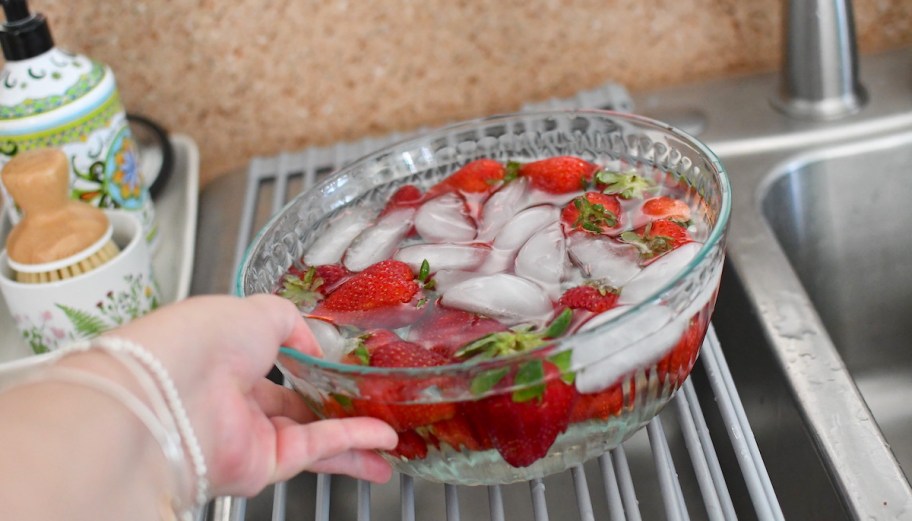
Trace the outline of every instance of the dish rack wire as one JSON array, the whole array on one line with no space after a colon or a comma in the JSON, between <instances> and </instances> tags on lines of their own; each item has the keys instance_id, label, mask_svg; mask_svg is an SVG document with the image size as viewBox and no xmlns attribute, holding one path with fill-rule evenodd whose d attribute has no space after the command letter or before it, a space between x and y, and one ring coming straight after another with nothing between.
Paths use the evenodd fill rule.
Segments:
<instances>
[{"instance_id":1,"label":"dish rack wire","mask_svg":"<svg viewBox=\"0 0 912 521\"><path fill-rule=\"evenodd\" d=\"M342 476L303 475L305 490L291 489L290 482L278 483L251 500L234 497L215 498L199 517L213 521L287 521L345 519L364 521L381 518L380 510L402 521L480 519L485 513L491 521L569 519L575 502L579 520L640 521L658 516L671 521L686 521L691 519L732 520L747 516L762 520L780 520L784 518L717 337L711 325L701 350L698 366L664 411L623 445L590 462L554 476L506 486L466 487L431 483L396 474L390 484L380 486ZM385 145L407 137L401 133L253 159L248 166L245 197L235 251L235 267L264 219L279 211L294 194L313 185L320 176ZM628 111L633 107L623 88L612 84L581 93L571 100L550 100L523 108L549 108L596 107ZM716 446L721 430L728 434L723 450L738 470L724 469ZM269 503L271 497L270 517L249 518L248 503ZM706 405L702 404L694 381L699 375L701 387ZM650 459L653 468L643 476L636 476L645 465ZM713 442L709 420L713 422L717 442ZM641 455L631 464L631 452ZM306 506L295 511L294 505L303 502ZM398 506L394 502L398 486Z\"/></svg>"}]
</instances>

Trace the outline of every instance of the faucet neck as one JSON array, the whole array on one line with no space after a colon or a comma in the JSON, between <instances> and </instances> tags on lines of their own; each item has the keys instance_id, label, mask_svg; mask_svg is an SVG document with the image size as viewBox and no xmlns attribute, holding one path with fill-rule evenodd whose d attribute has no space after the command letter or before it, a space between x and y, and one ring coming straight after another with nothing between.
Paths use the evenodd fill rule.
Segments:
<instances>
[{"instance_id":1,"label":"faucet neck","mask_svg":"<svg viewBox=\"0 0 912 521\"><path fill-rule=\"evenodd\" d=\"M772 101L778 109L790 116L803 119L822 120L840 118L858 111L866 101L866 94L859 81L858 62L852 5L850 0L787 0L784 7L783 58L778 97Z\"/></svg>"}]
</instances>

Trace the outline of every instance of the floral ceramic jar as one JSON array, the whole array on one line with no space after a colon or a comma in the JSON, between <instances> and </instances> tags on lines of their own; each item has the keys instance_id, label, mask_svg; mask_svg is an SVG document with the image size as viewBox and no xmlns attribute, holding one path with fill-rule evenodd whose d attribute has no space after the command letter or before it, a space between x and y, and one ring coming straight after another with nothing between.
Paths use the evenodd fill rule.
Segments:
<instances>
[{"instance_id":1,"label":"floral ceramic jar","mask_svg":"<svg viewBox=\"0 0 912 521\"><path fill-rule=\"evenodd\" d=\"M153 204L140 170L137 151L111 69L105 65L81 55L69 53L54 46L45 18L39 14L30 15L24 1L4 3L7 20L0 28L0 41L6 62L0 74L0 168L17 153L35 148L52 147L62 149L69 159L71 197L105 209L119 209L137 213L146 239L153 247L157 242L158 229L155 223ZM18 211L3 190L12 221L18 221Z\"/></svg>"}]
</instances>

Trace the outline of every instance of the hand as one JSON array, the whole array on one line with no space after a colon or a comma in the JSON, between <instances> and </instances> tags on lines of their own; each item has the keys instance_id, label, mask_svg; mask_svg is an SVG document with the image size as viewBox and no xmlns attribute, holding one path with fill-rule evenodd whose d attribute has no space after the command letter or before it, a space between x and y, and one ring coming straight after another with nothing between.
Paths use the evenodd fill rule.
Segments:
<instances>
[{"instance_id":1,"label":"hand","mask_svg":"<svg viewBox=\"0 0 912 521\"><path fill-rule=\"evenodd\" d=\"M395 431L380 420L369 418L350 418L318 421L297 393L263 378L273 366L280 344L314 355L320 354L318 345L294 305L276 296L260 295L242 299L231 297L195 297L157 311L123 327L111 334L140 343L158 356L171 373L205 455L212 495L254 495L269 483L287 479L302 471L341 473L381 483L391 478L391 467L373 449L393 449L398 441Z\"/></svg>"}]
</instances>

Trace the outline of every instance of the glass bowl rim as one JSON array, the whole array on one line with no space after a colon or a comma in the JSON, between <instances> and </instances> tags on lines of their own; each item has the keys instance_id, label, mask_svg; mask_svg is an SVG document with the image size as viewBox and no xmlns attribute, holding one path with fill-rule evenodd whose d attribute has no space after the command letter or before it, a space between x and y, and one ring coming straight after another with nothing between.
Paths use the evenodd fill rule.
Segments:
<instances>
[{"instance_id":1,"label":"glass bowl rim","mask_svg":"<svg viewBox=\"0 0 912 521\"><path fill-rule=\"evenodd\" d=\"M666 283L649 296L618 315L593 328L551 341L531 350L491 360L473 360L424 368L383 368L340 363L309 355L287 346L280 347L277 365L284 370L290 370L281 364L281 356L287 356L304 364L329 372L347 376L357 375L396 376L411 378L437 376L457 371L470 370L481 364L501 360L505 364L557 346L555 353L563 351L559 345L570 338L584 341L612 328L633 315L654 304L700 264L722 239L727 228L731 210L731 187L727 172L717 155L697 138L669 124L637 114L598 109L553 109L499 114L457 122L401 139L349 162L330 172L323 180L297 195L276 212L256 234L247 247L236 270L234 292L236 296L245 297L243 282L247 267L262 238L299 200L319 191L350 170L407 145L462 131L469 131L483 125L525 118L542 119L553 117L595 116L605 119L616 119L651 126L675 136L694 148L712 165L718 175L721 203L716 222L708 237L694 257Z\"/></svg>"}]
</instances>

